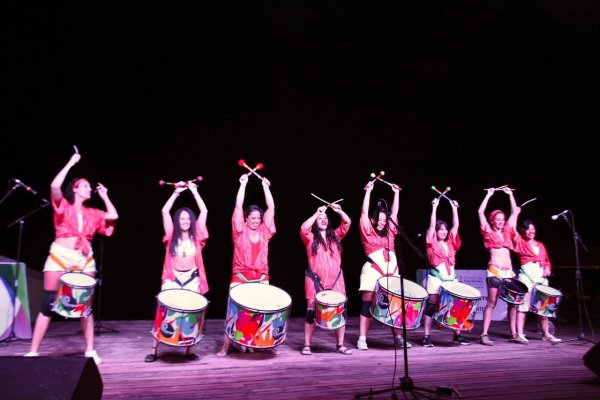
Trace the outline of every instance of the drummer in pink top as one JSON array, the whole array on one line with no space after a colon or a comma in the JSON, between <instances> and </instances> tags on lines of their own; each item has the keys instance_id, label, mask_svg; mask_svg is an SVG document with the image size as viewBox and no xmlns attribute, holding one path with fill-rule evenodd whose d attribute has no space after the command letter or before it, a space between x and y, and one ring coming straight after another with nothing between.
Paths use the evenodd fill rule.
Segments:
<instances>
[{"instance_id":1,"label":"drummer in pink top","mask_svg":"<svg viewBox=\"0 0 600 400\"><path fill-rule=\"evenodd\" d=\"M425 312L423 347L433 347L429 336L432 323L432 317L439 300L439 291L443 282L458 282L455 272L456 252L460 249L461 243L461 239L458 231L459 225L458 208L458 204L455 200L450 201L452 209L452 226L448 230L448 224L443 220L437 220L437 208L439 204L439 198L434 198L432 202L432 209L429 226L426 235L426 243L428 260L431 267L427 277L426 287L429 295ZM455 330L453 338L453 344L468 345L471 343L462 336L460 330Z\"/></svg>"},{"instance_id":2,"label":"drummer in pink top","mask_svg":"<svg viewBox=\"0 0 600 400\"><path fill-rule=\"evenodd\" d=\"M63 193L62 186L66 177L72 167L80 161L81 157L80 153L75 153L55 177L51 183L51 201L54 211L55 239L50 248L50 253L44 265L44 294L40 312L37 317L32 338L30 352L24 355L28 357L36 357L52 317L52 305L57 295L61 275L66 272L80 272L95 277L96 271L95 262L91 243L96 233L111 237L114 231L114 223L118 218L118 214L108 195L108 189L99 182L96 187L97 193L104 203L106 211L88 207L83 204L91 198L92 190L89 181L83 178L75 178L67 186ZM80 322L85 344L85 357L93 358L96 364L100 364L101 360L94 348L94 322L93 313L88 316L81 318Z\"/></svg>"},{"instance_id":3,"label":"drummer in pink top","mask_svg":"<svg viewBox=\"0 0 600 400\"><path fill-rule=\"evenodd\" d=\"M341 241L347 233L351 224L351 218L344 212L339 204L331 204L327 206L322 206L301 225L300 236L306 248L309 264L306 271L305 282L305 296L307 300L307 311L304 330L305 334L304 346L300 354L307 355L312 354L310 346L315 329L315 309L317 292L324 290L332 290L346 295L344 278L341 267L341 260L342 248ZM340 354L351 355L353 351L344 345L345 326L335 329L336 343L336 349ZM337 228L333 228L326 213L328 206L339 215L341 222Z\"/></svg>"},{"instance_id":4,"label":"drummer in pink top","mask_svg":"<svg viewBox=\"0 0 600 400\"><path fill-rule=\"evenodd\" d=\"M510 253L513 248L513 241L516 234L515 228L520 209L516 204L512 189L504 186L501 190L509 196L511 208L511 213L507 221L504 211L498 210L492 211L489 216L489 223L485 215L485 210L490 198L497 189L493 188L488 189L485 197L480 205L478 212L483 243L490 253L487 272L487 284L488 298L483 317L483 329L480 340L480 344L491 346L495 343L489 338L488 333L491 322L493 311L496 305L498 292L502 279L515 277L512 265ZM508 316L512 339L516 337L516 305L508 303Z\"/></svg>"},{"instance_id":5,"label":"drummer in pink top","mask_svg":"<svg viewBox=\"0 0 600 400\"><path fill-rule=\"evenodd\" d=\"M274 200L270 190L270 182L265 177L261 180L267 208L264 212L258 205L250 205L244 210L243 206L248 178L248 174L244 174L239 178L240 186L237 193L232 219L232 239L234 244L232 275L230 287L249 282L257 282L269 284L268 249L269 242L276 232L275 221L274 223L275 207ZM223 357L228 353L231 341L225 333L223 347L216 355ZM236 346L238 351L245 352L248 348L241 346ZM272 349L271 353L276 353L276 349Z\"/></svg>"},{"instance_id":6,"label":"drummer in pink top","mask_svg":"<svg viewBox=\"0 0 600 400\"><path fill-rule=\"evenodd\" d=\"M208 291L208 286L202 254L202 249L206 246L206 241L209 236L206 223L208 210L199 193L195 182L179 182L161 210L164 233L163 241L167 247L163 266L161 290L176 289L185 289L204 294ZM171 216L170 212L178 196L187 189L192 193L200 212L198 218L189 207L181 207ZM145 362L154 362L158 357L157 353L158 341L154 338L152 346L152 352L145 357ZM198 360L198 356L193 352L194 346L187 346L185 358L191 361Z\"/></svg>"},{"instance_id":7,"label":"drummer in pink top","mask_svg":"<svg viewBox=\"0 0 600 400\"><path fill-rule=\"evenodd\" d=\"M388 212L385 200L380 199L369 216L370 198L374 185L374 181L369 181L364 188L365 192L360 217L360 237L367 259L361 270L359 290L362 294L362 305L359 320L359 337L357 343L357 350L368 350L366 338L372 319L370 309L378 281L383 276L399 276L398 265L394 245L396 236L398 232L397 226L398 220L400 187L395 184L390 185L394 195L391 208ZM403 346L404 342L400 330L394 328L394 339L398 346ZM406 347L411 347L409 342Z\"/></svg>"},{"instance_id":8,"label":"drummer in pink top","mask_svg":"<svg viewBox=\"0 0 600 400\"><path fill-rule=\"evenodd\" d=\"M515 252L519 259L520 267L518 279L527 286L528 292L525 294L523 303L518 306L517 323L517 342L527 344L528 340L524 334L524 328L527 312L529 312L532 299L532 292L535 285L548 285L548 281L547 277L551 275L551 263L546 248L543 243L536 240L536 228L534 223L530 220L525 220L518 227L519 234L515 238ZM546 316L538 315L543 334L543 339L555 343L563 341L555 337L549 332L549 322Z\"/></svg>"}]
</instances>

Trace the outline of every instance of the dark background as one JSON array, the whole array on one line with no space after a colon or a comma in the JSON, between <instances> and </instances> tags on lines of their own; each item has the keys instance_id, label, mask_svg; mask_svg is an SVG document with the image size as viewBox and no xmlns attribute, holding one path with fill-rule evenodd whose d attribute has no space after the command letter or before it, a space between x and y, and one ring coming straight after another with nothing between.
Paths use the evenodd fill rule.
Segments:
<instances>
[{"instance_id":1,"label":"dark background","mask_svg":"<svg viewBox=\"0 0 600 400\"><path fill-rule=\"evenodd\" d=\"M301 223L321 205L310 192L331 201L338 199L354 223L346 239L343 262L351 315L359 312L358 279L364 256L357 231L364 186L374 172L385 171L385 179L402 186L399 220L408 237L396 239L408 279L425 265L410 244L425 252L421 236L428 225L434 184L460 203L462 248L458 255L457 269L484 269L489 258L479 235L477 209L487 188L507 184L514 189L518 203L538 198L523 208L522 216L536 221L539 240L546 243L557 272L550 284L569 293L574 282L575 251L573 230L563 220L551 221L550 216L569 208L575 218L576 229L589 251L579 250L581 266L598 266L597 137L600 57L598 4L587 1L494 1L426 2L398 1L364 5L300 4L289 2L246 2L242 5L171 4L161 7L66 5L24 6L8 13L2 42L5 59L3 71L2 148L0 179L9 194L13 177L22 180L48 199L50 182L78 146L83 157L66 178L81 176L106 185L120 216L114 237L94 241L95 254L103 266L102 319L151 319L164 258L160 209L173 189L157 183L203 177L199 190L207 205L210 236L204 254L209 284L207 317L224 318L232 255L230 219L242 169L237 160L265 164L261 174L271 179L278 232L270 244L271 283L286 290L293 298L292 315L304 315L303 275L307 257L298 233ZM29 268L41 270L54 235L50 207L25 218L20 255ZM6 225L40 206L41 198L18 188L0 204L0 255L17 258L19 227ZM265 206L260 182L251 176L245 202ZM599 279L587 268L583 274L588 293L597 300ZM506 194L494 194L487 209L510 209ZM390 187L378 183L372 197L392 200ZM438 216L450 221L450 206L442 201ZM194 204L185 192L174 206ZM88 204L103 207L97 196Z\"/></svg>"}]
</instances>

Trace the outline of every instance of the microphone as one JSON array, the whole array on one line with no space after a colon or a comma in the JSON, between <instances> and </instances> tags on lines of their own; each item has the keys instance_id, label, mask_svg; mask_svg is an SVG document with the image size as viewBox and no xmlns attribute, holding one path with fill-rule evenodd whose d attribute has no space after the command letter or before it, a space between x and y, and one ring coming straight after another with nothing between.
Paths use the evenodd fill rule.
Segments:
<instances>
[{"instance_id":1,"label":"microphone","mask_svg":"<svg viewBox=\"0 0 600 400\"><path fill-rule=\"evenodd\" d=\"M18 179L14 179L14 181L16 184L16 186L18 186L22 187L27 191L31 192L32 194L37 196L38 194L36 191L26 184Z\"/></svg>"},{"instance_id":2,"label":"microphone","mask_svg":"<svg viewBox=\"0 0 600 400\"><path fill-rule=\"evenodd\" d=\"M555 215L553 215L551 217L551 219L554 220L558 219L559 217L564 215L565 214L569 212L569 210L565 210L560 213Z\"/></svg>"}]
</instances>

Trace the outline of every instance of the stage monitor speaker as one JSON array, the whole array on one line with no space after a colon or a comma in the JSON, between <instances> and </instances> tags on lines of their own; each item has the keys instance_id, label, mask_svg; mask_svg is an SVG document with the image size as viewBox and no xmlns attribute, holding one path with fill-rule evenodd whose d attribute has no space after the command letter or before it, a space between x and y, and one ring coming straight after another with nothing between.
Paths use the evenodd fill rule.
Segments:
<instances>
[{"instance_id":1,"label":"stage monitor speaker","mask_svg":"<svg viewBox=\"0 0 600 400\"><path fill-rule=\"evenodd\" d=\"M585 353L583 357L583 362L585 366L593 372L600 377L600 342L595 344L592 348Z\"/></svg>"},{"instance_id":2,"label":"stage monitor speaker","mask_svg":"<svg viewBox=\"0 0 600 400\"><path fill-rule=\"evenodd\" d=\"M34 399L38 400L47 399L102 399L103 385L98 368L92 358L76 357L0 357L0 398L5 400L14 399Z\"/></svg>"}]
</instances>

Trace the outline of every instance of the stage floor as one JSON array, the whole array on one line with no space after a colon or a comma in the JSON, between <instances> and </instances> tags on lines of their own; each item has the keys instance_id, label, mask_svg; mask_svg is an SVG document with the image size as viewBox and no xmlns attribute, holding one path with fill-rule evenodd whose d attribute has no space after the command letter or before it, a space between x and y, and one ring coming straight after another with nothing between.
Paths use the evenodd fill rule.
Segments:
<instances>
[{"instance_id":1,"label":"stage floor","mask_svg":"<svg viewBox=\"0 0 600 400\"><path fill-rule=\"evenodd\" d=\"M496 346L482 346L478 342L482 322L477 320L473 331L464 333L472 342L471 346L452 345L452 332L444 328L434 329L431 337L435 347L425 348L421 346L423 327L406 332L408 339L413 345L407 352L407 365L402 348L394 349L391 329L377 321L373 322L368 340L369 350L360 352L355 348L358 332L358 317L350 317L347 322L346 345L354 351L353 355L336 354L334 332L317 328L312 345L313 354L309 356L299 354L303 344L303 318L292 318L288 326L286 342L277 348L279 354L275 355L262 351L242 354L234 351L224 358L216 356L223 342L223 320L206 320L203 330L204 340L196 346L199 361L188 361L183 358L184 348L159 345L159 359L153 363L144 363L144 356L150 352L152 321L104 321L97 327L96 348L103 361L99 368L103 384L103 399L299 399L392 399L392 389L399 398L528 399L600 399L600 378L583 364L583 356L595 345L587 341L577 340L555 345L542 341L535 322L528 324L526 333L530 341L527 345L508 342L508 324L504 321L493 321L490 335ZM53 321L42 345L41 356L66 357L83 357L83 342L77 321ZM30 342L26 340L6 341L0 345L0 357L22 355L28 351ZM580 328L556 323L556 336L565 339L575 339ZM406 385L399 386L402 378L427 391L408 392ZM443 394L437 387L453 388L451 394ZM585 332L587 337L597 343L598 335L592 337L590 332ZM2 391L10 391L10 386L3 385Z\"/></svg>"}]
</instances>

